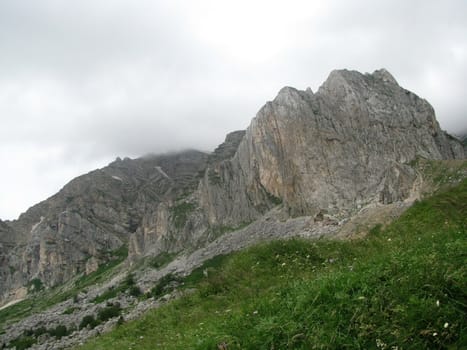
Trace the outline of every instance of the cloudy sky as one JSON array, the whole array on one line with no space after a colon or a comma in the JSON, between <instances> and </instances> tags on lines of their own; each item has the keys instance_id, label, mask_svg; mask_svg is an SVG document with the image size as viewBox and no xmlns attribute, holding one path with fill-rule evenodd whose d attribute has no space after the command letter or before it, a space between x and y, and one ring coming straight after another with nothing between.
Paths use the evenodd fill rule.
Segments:
<instances>
[{"instance_id":1,"label":"cloudy sky","mask_svg":"<svg viewBox=\"0 0 467 350\"><path fill-rule=\"evenodd\" d=\"M402 85L430 101L435 109L442 128L454 133L467 129L467 99L465 93L467 74L467 0L318 1L308 0L163 1L149 0L122 1L114 0L1 0L0 8L0 219L13 219L30 206L50 196L75 176L106 164L118 156L136 157L151 152L161 152L191 147L209 151L221 142L228 131L246 128L258 109L285 85L304 89L309 86L315 91L333 68L347 68L367 72L383 67L389 70Z\"/></svg>"}]
</instances>

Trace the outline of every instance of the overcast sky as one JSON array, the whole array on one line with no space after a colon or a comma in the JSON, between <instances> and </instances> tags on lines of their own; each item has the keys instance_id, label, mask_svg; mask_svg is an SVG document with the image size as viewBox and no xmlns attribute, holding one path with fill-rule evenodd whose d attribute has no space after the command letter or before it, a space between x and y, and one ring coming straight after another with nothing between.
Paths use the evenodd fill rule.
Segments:
<instances>
[{"instance_id":1,"label":"overcast sky","mask_svg":"<svg viewBox=\"0 0 467 350\"><path fill-rule=\"evenodd\" d=\"M467 129L467 0L385 1L239 0L231 1L79 0L0 0L0 219L13 219L32 205L52 195L74 177L106 164L119 156L136 157L147 153L192 148L210 151L223 140L227 132L247 127L251 119L265 102L274 98L280 88L286 85L315 91L333 69L345 68L368 72L383 67L389 70L402 86L425 98L433 105L442 128L454 133Z\"/></svg>"}]
</instances>

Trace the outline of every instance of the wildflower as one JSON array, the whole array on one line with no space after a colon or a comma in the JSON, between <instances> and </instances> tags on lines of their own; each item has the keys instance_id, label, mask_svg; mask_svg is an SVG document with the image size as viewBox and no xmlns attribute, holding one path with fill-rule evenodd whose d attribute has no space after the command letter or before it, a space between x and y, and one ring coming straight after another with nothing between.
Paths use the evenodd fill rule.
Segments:
<instances>
[{"instance_id":1,"label":"wildflower","mask_svg":"<svg viewBox=\"0 0 467 350\"><path fill-rule=\"evenodd\" d=\"M449 327L449 323L447 322L444 323L444 328L448 328Z\"/></svg>"},{"instance_id":2,"label":"wildflower","mask_svg":"<svg viewBox=\"0 0 467 350\"><path fill-rule=\"evenodd\" d=\"M258 311L256 310L252 313L255 315L259 314L258 313Z\"/></svg>"},{"instance_id":3,"label":"wildflower","mask_svg":"<svg viewBox=\"0 0 467 350\"><path fill-rule=\"evenodd\" d=\"M287 264L284 262L280 265L283 267Z\"/></svg>"},{"instance_id":4,"label":"wildflower","mask_svg":"<svg viewBox=\"0 0 467 350\"><path fill-rule=\"evenodd\" d=\"M439 307L440 306L440 302L438 299L436 302L436 306Z\"/></svg>"},{"instance_id":5,"label":"wildflower","mask_svg":"<svg viewBox=\"0 0 467 350\"><path fill-rule=\"evenodd\" d=\"M377 348L385 349L387 345L387 344L382 341L383 340L377 339L376 338L376 342Z\"/></svg>"},{"instance_id":6,"label":"wildflower","mask_svg":"<svg viewBox=\"0 0 467 350\"><path fill-rule=\"evenodd\" d=\"M390 242L391 242L391 238L388 238L387 241Z\"/></svg>"},{"instance_id":7,"label":"wildflower","mask_svg":"<svg viewBox=\"0 0 467 350\"><path fill-rule=\"evenodd\" d=\"M439 334L436 332L434 332L433 335L435 337Z\"/></svg>"}]
</instances>

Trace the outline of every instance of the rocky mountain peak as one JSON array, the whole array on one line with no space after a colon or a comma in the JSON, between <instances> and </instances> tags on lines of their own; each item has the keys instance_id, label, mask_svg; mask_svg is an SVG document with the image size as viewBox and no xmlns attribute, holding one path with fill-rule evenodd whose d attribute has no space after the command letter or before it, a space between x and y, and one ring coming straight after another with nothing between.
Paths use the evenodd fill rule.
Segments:
<instances>
[{"instance_id":1,"label":"rocky mountain peak","mask_svg":"<svg viewBox=\"0 0 467 350\"><path fill-rule=\"evenodd\" d=\"M305 217L311 224L331 215L336 221L348 218L363 206L388 204L405 201L412 196L417 173L410 164L415 158L440 159L464 158L464 149L461 143L441 130L429 103L399 86L390 73L382 68L369 75L347 70L334 70L316 93L288 87L281 89L276 97L261 108L246 131L236 131L227 135L224 142L210 154L192 150L160 155L150 155L135 159L118 159L107 166L74 179L57 194L33 207L13 222L0 222L0 301L6 301L33 278L39 278L46 287L60 284L78 274L91 271L88 261L95 267L112 259L112 252L123 246L129 247L129 261L135 261L145 256L163 253L179 253L202 246L223 234L261 219L273 210L281 213L281 218Z\"/></svg>"},{"instance_id":2,"label":"rocky mountain peak","mask_svg":"<svg viewBox=\"0 0 467 350\"><path fill-rule=\"evenodd\" d=\"M245 130L236 130L238 131L231 132L227 134L223 143L219 145L209 157L209 162L212 163L220 161L231 158L235 153L239 145L245 134Z\"/></svg>"},{"instance_id":3,"label":"rocky mountain peak","mask_svg":"<svg viewBox=\"0 0 467 350\"><path fill-rule=\"evenodd\" d=\"M373 72L372 76L378 79L379 79L383 80L383 82L388 82L393 84L398 85L397 81L395 79L386 69L382 68Z\"/></svg>"}]
</instances>

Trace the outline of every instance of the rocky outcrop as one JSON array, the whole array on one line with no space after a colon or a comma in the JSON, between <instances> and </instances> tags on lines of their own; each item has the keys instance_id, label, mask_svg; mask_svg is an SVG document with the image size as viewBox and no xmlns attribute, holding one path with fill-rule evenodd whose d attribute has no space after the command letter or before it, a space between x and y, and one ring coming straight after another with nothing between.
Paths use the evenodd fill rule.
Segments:
<instances>
[{"instance_id":1,"label":"rocky outcrop","mask_svg":"<svg viewBox=\"0 0 467 350\"><path fill-rule=\"evenodd\" d=\"M55 285L80 272L95 270L99 264L112 258L112 251L128 243L131 262L147 255L156 255L162 252L178 252L204 246L221 235L244 226L261 218L274 207L279 207L285 218L304 216L318 222L329 216L338 221L352 215L362 207L371 204L388 204L403 201L410 196L417 175L410 163L417 158L438 159L464 158L464 149L461 143L441 130L429 103L401 87L386 70L378 70L371 74L362 74L354 71L334 70L316 93L284 87L274 100L266 103L259 111L246 131L239 131L229 134L224 142L210 155L195 151L158 156L152 155L136 159L118 159L106 167L74 179L56 195L30 209L17 220L0 224L1 298L7 301L9 293L25 285L34 278L38 278L47 286Z\"/></svg>"},{"instance_id":2,"label":"rocky outcrop","mask_svg":"<svg viewBox=\"0 0 467 350\"><path fill-rule=\"evenodd\" d=\"M137 159L118 159L106 167L76 178L66 185L59 193L30 209L17 220L0 224L0 277L0 302L15 298L16 292L37 278L46 287L60 284L81 272L89 273L96 269L100 263L104 263L114 258L113 253L117 248L128 244L130 235L138 229L146 212L192 188L198 183L197 173L205 167L207 155L197 151L188 151L179 153L155 156L151 155Z\"/></svg>"},{"instance_id":3,"label":"rocky outcrop","mask_svg":"<svg viewBox=\"0 0 467 350\"><path fill-rule=\"evenodd\" d=\"M311 90L301 91L289 87L283 88L275 99L262 107L248 129L233 158L210 167L200 187L201 199L210 222L228 223L252 220L270 207L270 203L283 202L292 216L325 213L350 212L370 202L392 203L407 198L416 175L409 163L417 157L432 159L463 158L464 152L459 142L441 130L429 103L399 86L393 77L385 69L364 75L353 71L334 71L315 94ZM209 171L217 177L217 183L210 182Z\"/></svg>"}]
</instances>

